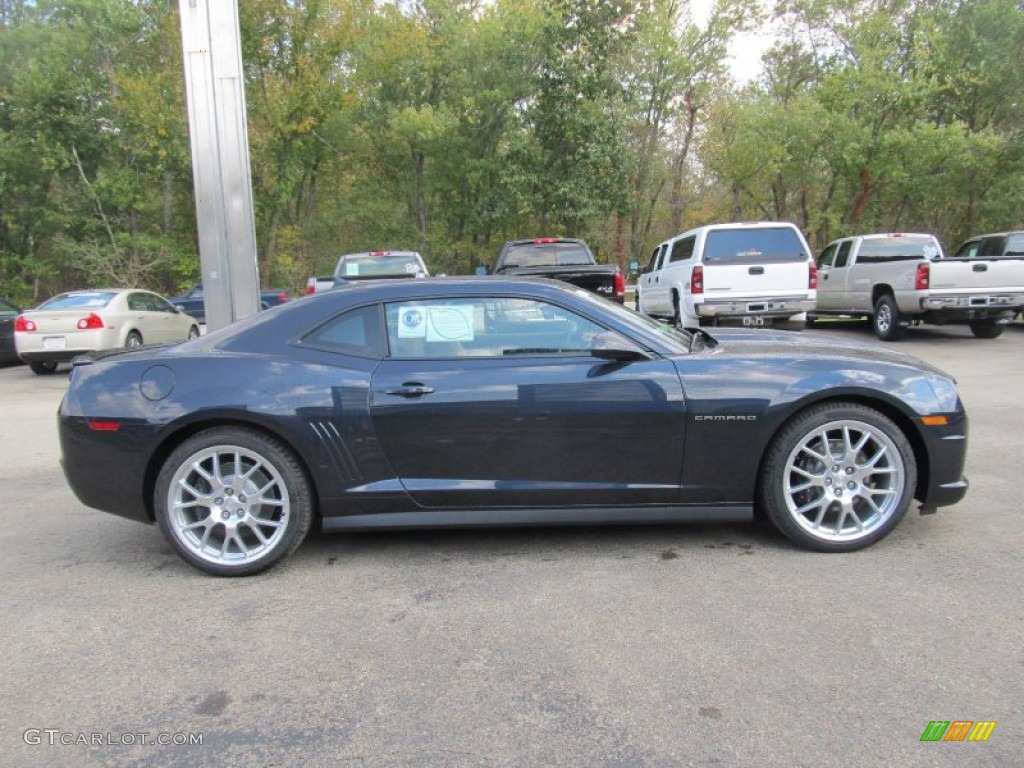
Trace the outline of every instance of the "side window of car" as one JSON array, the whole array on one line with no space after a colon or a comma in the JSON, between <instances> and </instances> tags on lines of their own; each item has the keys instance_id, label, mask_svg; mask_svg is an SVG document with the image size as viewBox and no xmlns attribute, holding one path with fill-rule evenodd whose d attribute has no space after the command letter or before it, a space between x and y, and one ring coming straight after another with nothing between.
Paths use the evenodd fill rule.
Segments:
<instances>
[{"instance_id":1,"label":"side window of car","mask_svg":"<svg viewBox=\"0 0 1024 768\"><path fill-rule=\"evenodd\" d=\"M658 246L652 251L646 270L648 273L656 271L662 246Z\"/></svg>"},{"instance_id":2,"label":"side window of car","mask_svg":"<svg viewBox=\"0 0 1024 768\"><path fill-rule=\"evenodd\" d=\"M157 295L149 295L148 298L154 310L157 311L167 313L174 313L176 308L163 298Z\"/></svg>"},{"instance_id":3,"label":"side window of car","mask_svg":"<svg viewBox=\"0 0 1024 768\"><path fill-rule=\"evenodd\" d=\"M1005 237L1001 236L983 238L980 250L978 254L981 257L987 257L1002 256Z\"/></svg>"},{"instance_id":4,"label":"side window of car","mask_svg":"<svg viewBox=\"0 0 1024 768\"><path fill-rule=\"evenodd\" d=\"M836 244L830 244L819 256L817 261L818 267L831 267L833 263L837 247Z\"/></svg>"},{"instance_id":5,"label":"side window of car","mask_svg":"<svg viewBox=\"0 0 1024 768\"><path fill-rule=\"evenodd\" d=\"M981 245L981 241L976 239L968 241L961 246L955 255L956 258L972 258L977 256L979 249Z\"/></svg>"},{"instance_id":6,"label":"side window of car","mask_svg":"<svg viewBox=\"0 0 1024 768\"><path fill-rule=\"evenodd\" d=\"M692 257L695 244L695 236L691 236L675 242L672 248L670 262L673 263L686 260Z\"/></svg>"},{"instance_id":7,"label":"side window of car","mask_svg":"<svg viewBox=\"0 0 1024 768\"><path fill-rule=\"evenodd\" d=\"M846 267L852 247L853 240L848 240L840 244L836 257L834 266L838 268Z\"/></svg>"},{"instance_id":8,"label":"side window of car","mask_svg":"<svg viewBox=\"0 0 1024 768\"><path fill-rule=\"evenodd\" d=\"M560 306L530 299L473 297L469 298L398 302L386 305L387 338L391 357L404 359L477 357L506 358L514 356L588 355L594 337L604 332L604 328L581 316Z\"/></svg>"},{"instance_id":9,"label":"side window of car","mask_svg":"<svg viewBox=\"0 0 1024 768\"><path fill-rule=\"evenodd\" d=\"M315 349L358 357L375 359L384 357L386 353L379 305L371 305L351 310L333 318L322 324L302 339L301 344Z\"/></svg>"},{"instance_id":10,"label":"side window of car","mask_svg":"<svg viewBox=\"0 0 1024 768\"><path fill-rule=\"evenodd\" d=\"M152 308L145 293L130 293L127 300L129 310L134 311L151 311Z\"/></svg>"}]
</instances>

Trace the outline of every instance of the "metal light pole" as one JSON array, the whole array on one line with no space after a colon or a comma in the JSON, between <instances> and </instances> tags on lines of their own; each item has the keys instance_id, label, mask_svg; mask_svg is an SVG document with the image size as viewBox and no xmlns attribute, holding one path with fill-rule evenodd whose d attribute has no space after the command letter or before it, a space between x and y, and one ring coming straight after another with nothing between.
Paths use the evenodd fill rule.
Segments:
<instances>
[{"instance_id":1,"label":"metal light pole","mask_svg":"<svg viewBox=\"0 0 1024 768\"><path fill-rule=\"evenodd\" d=\"M237 0L179 0L185 77L203 289L208 329L213 330L260 310L259 283L238 14Z\"/></svg>"}]
</instances>

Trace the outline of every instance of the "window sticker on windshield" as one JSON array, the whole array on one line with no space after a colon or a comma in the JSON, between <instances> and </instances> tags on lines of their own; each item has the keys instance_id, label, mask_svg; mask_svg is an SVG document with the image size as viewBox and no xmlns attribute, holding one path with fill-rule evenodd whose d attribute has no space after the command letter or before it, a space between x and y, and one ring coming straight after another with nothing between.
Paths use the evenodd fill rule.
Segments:
<instances>
[{"instance_id":1,"label":"window sticker on windshield","mask_svg":"<svg viewBox=\"0 0 1024 768\"><path fill-rule=\"evenodd\" d=\"M359 266L360 266L358 262L350 262L345 264L345 274L348 276L359 276Z\"/></svg>"},{"instance_id":2,"label":"window sticker on windshield","mask_svg":"<svg viewBox=\"0 0 1024 768\"><path fill-rule=\"evenodd\" d=\"M474 308L470 305L460 305L456 306L434 307L428 307L426 321L426 342L435 342L472 341L474 337Z\"/></svg>"},{"instance_id":3,"label":"window sticker on windshield","mask_svg":"<svg viewBox=\"0 0 1024 768\"><path fill-rule=\"evenodd\" d=\"M405 305L398 308L398 338L425 338L427 329L426 318L427 308L413 305Z\"/></svg>"}]
</instances>

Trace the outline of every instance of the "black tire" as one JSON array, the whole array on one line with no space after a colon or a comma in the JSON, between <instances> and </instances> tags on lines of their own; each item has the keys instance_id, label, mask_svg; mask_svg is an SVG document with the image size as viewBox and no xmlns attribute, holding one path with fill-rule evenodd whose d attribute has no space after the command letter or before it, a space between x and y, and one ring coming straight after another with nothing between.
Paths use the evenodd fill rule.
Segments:
<instances>
[{"instance_id":1,"label":"black tire","mask_svg":"<svg viewBox=\"0 0 1024 768\"><path fill-rule=\"evenodd\" d=\"M998 337L1003 333L1004 325L995 322L991 320L970 321L969 326L974 336L981 339L994 339Z\"/></svg>"},{"instance_id":2,"label":"black tire","mask_svg":"<svg viewBox=\"0 0 1024 768\"><path fill-rule=\"evenodd\" d=\"M313 516L312 486L300 462L286 445L260 432L244 427L218 427L201 432L182 443L164 462L155 484L154 505L156 520L164 536L184 560L204 572L219 576L245 576L262 572L295 550L307 536Z\"/></svg>"},{"instance_id":3,"label":"black tire","mask_svg":"<svg viewBox=\"0 0 1024 768\"><path fill-rule=\"evenodd\" d=\"M872 326L877 337L884 341L898 341L903 337L906 329L902 323L899 309L893 295L887 293L879 297L874 306L874 313L872 319Z\"/></svg>"},{"instance_id":4,"label":"black tire","mask_svg":"<svg viewBox=\"0 0 1024 768\"><path fill-rule=\"evenodd\" d=\"M758 485L758 506L781 533L803 548L825 552L847 552L865 548L884 538L897 526L911 504L917 481L916 462L912 447L900 428L889 418L866 405L838 402L811 407L792 418L773 440L766 452Z\"/></svg>"},{"instance_id":5,"label":"black tire","mask_svg":"<svg viewBox=\"0 0 1024 768\"><path fill-rule=\"evenodd\" d=\"M677 293L673 292L672 299L673 313L670 322L673 327L677 328L681 327L681 315L679 297Z\"/></svg>"},{"instance_id":6,"label":"black tire","mask_svg":"<svg viewBox=\"0 0 1024 768\"><path fill-rule=\"evenodd\" d=\"M187 337L188 340L194 340L200 336L200 329L194 325L190 327Z\"/></svg>"},{"instance_id":7,"label":"black tire","mask_svg":"<svg viewBox=\"0 0 1024 768\"><path fill-rule=\"evenodd\" d=\"M809 313L805 314L805 320L804 324L806 328L810 329L815 327L817 319L817 317Z\"/></svg>"},{"instance_id":8,"label":"black tire","mask_svg":"<svg viewBox=\"0 0 1024 768\"><path fill-rule=\"evenodd\" d=\"M125 342L125 347L131 349L139 347L143 345L143 338L139 332L132 330L127 336Z\"/></svg>"},{"instance_id":9,"label":"black tire","mask_svg":"<svg viewBox=\"0 0 1024 768\"><path fill-rule=\"evenodd\" d=\"M59 363L52 361L34 361L29 362L29 366L33 373L37 375L51 375L55 373Z\"/></svg>"}]
</instances>

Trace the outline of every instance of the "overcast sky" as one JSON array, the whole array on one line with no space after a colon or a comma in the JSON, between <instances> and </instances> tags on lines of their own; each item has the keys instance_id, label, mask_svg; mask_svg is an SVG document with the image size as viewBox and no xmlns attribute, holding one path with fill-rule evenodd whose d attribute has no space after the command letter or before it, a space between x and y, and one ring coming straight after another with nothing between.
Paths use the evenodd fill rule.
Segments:
<instances>
[{"instance_id":1,"label":"overcast sky","mask_svg":"<svg viewBox=\"0 0 1024 768\"><path fill-rule=\"evenodd\" d=\"M729 60L730 70L734 78L741 83L745 83L755 79L760 75L762 68L760 59L765 50L771 45L774 36L767 33L751 32L737 35L729 46ZM690 0L690 4L694 17L694 21L703 26L706 22L711 10L714 0Z\"/></svg>"}]
</instances>

